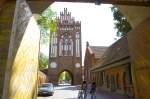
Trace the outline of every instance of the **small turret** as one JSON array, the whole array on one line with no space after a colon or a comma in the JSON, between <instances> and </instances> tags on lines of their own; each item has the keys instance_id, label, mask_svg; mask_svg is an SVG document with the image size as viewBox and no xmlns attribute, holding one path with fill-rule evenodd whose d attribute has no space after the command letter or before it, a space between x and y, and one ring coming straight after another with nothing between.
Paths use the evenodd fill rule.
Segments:
<instances>
[{"instance_id":1,"label":"small turret","mask_svg":"<svg viewBox=\"0 0 150 99\"><path fill-rule=\"evenodd\" d=\"M86 47L89 47L89 42L87 40L86 45Z\"/></svg>"}]
</instances>

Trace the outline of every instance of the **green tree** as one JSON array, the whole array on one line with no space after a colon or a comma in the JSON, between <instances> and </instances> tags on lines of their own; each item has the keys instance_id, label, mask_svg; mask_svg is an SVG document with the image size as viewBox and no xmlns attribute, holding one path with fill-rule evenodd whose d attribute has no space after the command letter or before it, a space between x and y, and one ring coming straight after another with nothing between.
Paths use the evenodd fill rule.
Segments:
<instances>
[{"instance_id":1,"label":"green tree","mask_svg":"<svg viewBox=\"0 0 150 99\"><path fill-rule=\"evenodd\" d=\"M39 43L44 44L49 44L49 41L51 38L52 33L55 33L56 29L56 18L55 20L56 13L52 11L50 7L48 7L40 16L38 22L39 25L41 30L41 42Z\"/></svg>"},{"instance_id":2,"label":"green tree","mask_svg":"<svg viewBox=\"0 0 150 99\"><path fill-rule=\"evenodd\" d=\"M48 63L49 59L48 56L47 56L42 53L40 53L39 58L39 68L40 70L44 69L48 67Z\"/></svg>"},{"instance_id":3,"label":"green tree","mask_svg":"<svg viewBox=\"0 0 150 99\"><path fill-rule=\"evenodd\" d=\"M40 16L37 22L38 22L40 29L41 33L40 48L44 45L48 46L49 44L50 38L51 40L51 36L54 32L55 34L56 28L56 18L55 20L56 13L52 11L50 7L49 7L44 11L43 12ZM48 56L44 55L40 50L39 61L39 68L40 70L43 69L47 68L48 64L48 60L49 60Z\"/></svg>"},{"instance_id":4,"label":"green tree","mask_svg":"<svg viewBox=\"0 0 150 99\"><path fill-rule=\"evenodd\" d=\"M65 75L65 79L68 81L71 80L71 76L68 71L67 73L66 71Z\"/></svg>"},{"instance_id":5,"label":"green tree","mask_svg":"<svg viewBox=\"0 0 150 99\"><path fill-rule=\"evenodd\" d=\"M121 37L127 35L128 32L132 29L130 24L127 20L119 10L116 6L112 6L114 7L111 7L111 11L113 12L113 16L115 21L114 25L115 23L115 27L117 30L117 37Z\"/></svg>"},{"instance_id":6,"label":"green tree","mask_svg":"<svg viewBox=\"0 0 150 99\"><path fill-rule=\"evenodd\" d=\"M65 71L61 73L59 77L59 82L63 81L67 81L71 80L71 74L70 76L69 72Z\"/></svg>"}]
</instances>

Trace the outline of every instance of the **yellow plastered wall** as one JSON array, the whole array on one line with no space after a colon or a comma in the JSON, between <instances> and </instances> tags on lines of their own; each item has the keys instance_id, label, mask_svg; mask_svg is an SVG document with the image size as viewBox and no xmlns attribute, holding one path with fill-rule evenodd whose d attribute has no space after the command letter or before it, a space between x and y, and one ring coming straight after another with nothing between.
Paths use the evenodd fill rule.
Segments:
<instances>
[{"instance_id":1,"label":"yellow plastered wall","mask_svg":"<svg viewBox=\"0 0 150 99\"><path fill-rule=\"evenodd\" d=\"M9 47L8 57L7 64L5 80L5 84L3 92L3 99L34 99L36 98L37 84L38 64L39 43L40 39L40 31L35 18L34 17L26 1L21 0L23 1L18 0L16 4L15 14L14 17L11 35Z\"/></svg>"},{"instance_id":2,"label":"yellow plastered wall","mask_svg":"<svg viewBox=\"0 0 150 99\"><path fill-rule=\"evenodd\" d=\"M38 59L39 45L40 33L36 23L34 17L31 17L31 18L28 24L25 32L19 47L16 54L13 64L12 68L10 81L9 88L9 99L33 99L34 95L36 91L37 83L37 77L38 63Z\"/></svg>"},{"instance_id":3,"label":"yellow plastered wall","mask_svg":"<svg viewBox=\"0 0 150 99\"><path fill-rule=\"evenodd\" d=\"M134 86L136 99L150 99L150 79L150 52L149 54L150 48L150 7L138 6L119 6L120 9L123 14L124 14L131 24L132 28L133 28L131 32L128 33L129 51L130 51L131 59L132 70L133 80L133 84Z\"/></svg>"}]
</instances>

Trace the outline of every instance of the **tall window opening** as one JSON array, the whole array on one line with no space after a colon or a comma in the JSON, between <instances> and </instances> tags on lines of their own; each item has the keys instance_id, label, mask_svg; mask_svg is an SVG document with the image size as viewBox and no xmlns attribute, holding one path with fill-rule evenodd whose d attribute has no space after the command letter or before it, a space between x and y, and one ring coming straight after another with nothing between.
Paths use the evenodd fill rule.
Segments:
<instances>
[{"instance_id":1,"label":"tall window opening","mask_svg":"<svg viewBox=\"0 0 150 99\"><path fill-rule=\"evenodd\" d=\"M58 34L54 33L51 35L50 44L50 57L57 57L57 35Z\"/></svg>"},{"instance_id":2,"label":"tall window opening","mask_svg":"<svg viewBox=\"0 0 150 99\"><path fill-rule=\"evenodd\" d=\"M80 33L78 31L76 34L76 57L80 57Z\"/></svg>"}]
</instances>

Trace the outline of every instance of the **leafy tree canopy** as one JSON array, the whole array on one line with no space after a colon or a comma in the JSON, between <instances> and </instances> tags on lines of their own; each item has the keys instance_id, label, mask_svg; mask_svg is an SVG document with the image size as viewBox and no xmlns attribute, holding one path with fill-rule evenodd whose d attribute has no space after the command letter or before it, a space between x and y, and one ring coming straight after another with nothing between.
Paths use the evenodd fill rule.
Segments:
<instances>
[{"instance_id":1,"label":"leafy tree canopy","mask_svg":"<svg viewBox=\"0 0 150 99\"><path fill-rule=\"evenodd\" d=\"M40 53L39 58L39 69L41 70L47 68L48 68L48 63L49 59L48 56L47 56L42 53Z\"/></svg>"},{"instance_id":2,"label":"leafy tree canopy","mask_svg":"<svg viewBox=\"0 0 150 99\"><path fill-rule=\"evenodd\" d=\"M56 18L55 20L56 13L52 11L50 7L48 7L40 16L37 22L38 22L41 32L41 36L40 45L41 48L43 44L44 45L48 46L49 44L49 43L52 33L55 33L56 29ZM39 57L39 69L41 70L47 68L49 59L48 56L44 55L41 51Z\"/></svg>"},{"instance_id":3,"label":"leafy tree canopy","mask_svg":"<svg viewBox=\"0 0 150 99\"><path fill-rule=\"evenodd\" d=\"M59 81L67 81L71 80L71 76L67 71L63 71L65 72L62 72L59 78Z\"/></svg>"},{"instance_id":4,"label":"leafy tree canopy","mask_svg":"<svg viewBox=\"0 0 150 99\"><path fill-rule=\"evenodd\" d=\"M128 32L132 29L131 26L127 20L119 10L116 6L112 6L114 7L111 7L111 11L113 12L113 16L115 21L115 27L117 30L117 37L121 37L127 35Z\"/></svg>"},{"instance_id":5,"label":"leafy tree canopy","mask_svg":"<svg viewBox=\"0 0 150 99\"><path fill-rule=\"evenodd\" d=\"M40 25L41 33L41 44L49 44L50 35L53 33L55 33L56 29L56 18L55 20L56 13L52 11L50 7L48 7L40 16L39 20L38 21L39 27Z\"/></svg>"}]
</instances>

